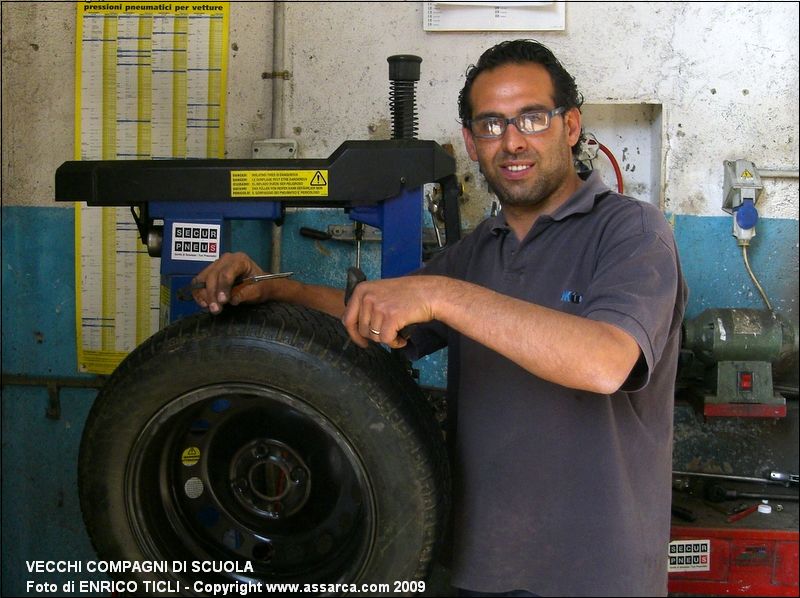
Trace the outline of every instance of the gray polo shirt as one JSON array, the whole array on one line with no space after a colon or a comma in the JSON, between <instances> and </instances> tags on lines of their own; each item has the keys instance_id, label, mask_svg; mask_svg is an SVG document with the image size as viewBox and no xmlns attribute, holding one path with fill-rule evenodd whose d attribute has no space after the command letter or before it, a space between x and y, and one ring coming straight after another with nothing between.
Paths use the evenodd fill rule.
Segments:
<instances>
[{"instance_id":1,"label":"gray polo shirt","mask_svg":"<svg viewBox=\"0 0 800 598\"><path fill-rule=\"evenodd\" d=\"M672 232L663 214L655 206L613 193L593 172L572 197L553 214L539 218L525 239L518 240L501 215L486 220L470 235L426 265L422 273L456 277L549 308L615 325L629 333L639 344L643 358L621 390L609 396L567 388L540 379L500 355L436 322L417 328L408 354L415 358L449 344L451 355L450 373L457 375L457 416L454 506L453 586L492 593L522 588L541 595L666 595L671 492L673 397L682 322L687 296ZM492 312L479 315L491 321Z\"/></svg>"}]
</instances>

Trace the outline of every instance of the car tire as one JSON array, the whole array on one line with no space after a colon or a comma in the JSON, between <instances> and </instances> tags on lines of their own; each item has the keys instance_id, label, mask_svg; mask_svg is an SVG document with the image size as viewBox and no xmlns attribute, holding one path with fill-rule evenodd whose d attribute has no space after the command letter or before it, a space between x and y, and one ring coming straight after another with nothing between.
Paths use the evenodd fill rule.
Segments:
<instances>
[{"instance_id":1,"label":"car tire","mask_svg":"<svg viewBox=\"0 0 800 598\"><path fill-rule=\"evenodd\" d=\"M362 350L351 342L338 320L313 310L281 303L254 306L227 307L221 315L197 314L168 325L133 351L112 374L93 405L81 441L79 464L79 497L86 528L101 561L127 563L134 569L110 574L115 578L134 582L142 594L171 582L184 595L211 594L212 583L298 583L300 591L334 594L371 584L372 593L394 593L421 588L393 586L395 581L424 581L429 574L445 522L449 500L449 471L444 441L431 409L400 358L376 344Z\"/></svg>"}]
</instances>

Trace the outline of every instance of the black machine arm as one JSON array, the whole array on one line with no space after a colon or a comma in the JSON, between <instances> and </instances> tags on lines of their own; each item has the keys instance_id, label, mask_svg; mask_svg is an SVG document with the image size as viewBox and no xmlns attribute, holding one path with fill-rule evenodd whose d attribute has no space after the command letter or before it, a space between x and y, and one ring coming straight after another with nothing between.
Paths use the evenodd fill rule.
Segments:
<instances>
[{"instance_id":1,"label":"black machine arm","mask_svg":"<svg viewBox=\"0 0 800 598\"><path fill-rule=\"evenodd\" d=\"M427 183L439 182L455 173L455 159L434 141L396 139L389 140L346 141L327 159L296 159L290 160L228 159L70 161L63 163L56 172L55 201L81 201L91 206L137 206L152 201L188 202L207 201L277 201L289 206L306 207L353 207L375 204ZM327 197L305 196L278 197L274 195L232 197L231 181L232 171L265 171L269 170L327 170Z\"/></svg>"}]
</instances>

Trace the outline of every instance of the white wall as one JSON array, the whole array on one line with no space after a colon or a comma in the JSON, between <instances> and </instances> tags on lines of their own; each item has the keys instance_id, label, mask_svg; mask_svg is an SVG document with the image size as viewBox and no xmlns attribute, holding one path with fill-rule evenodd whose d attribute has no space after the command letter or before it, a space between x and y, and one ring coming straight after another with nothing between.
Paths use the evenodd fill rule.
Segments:
<instances>
[{"instance_id":1,"label":"white wall","mask_svg":"<svg viewBox=\"0 0 800 598\"><path fill-rule=\"evenodd\" d=\"M33 205L71 207L53 202L55 170L62 162L73 159L74 121L75 30L76 10L73 2L2 2L2 205ZM273 2L246 3L233 2L230 16L228 93L226 123L226 154L231 157L249 157L252 140L268 137L271 131L272 82L263 75L272 71Z\"/></svg>"},{"instance_id":2,"label":"white wall","mask_svg":"<svg viewBox=\"0 0 800 598\"><path fill-rule=\"evenodd\" d=\"M54 176L56 167L73 156L74 58L74 36L75 8L67 3L1 3L2 12L2 122L2 205L53 205Z\"/></svg>"},{"instance_id":3,"label":"white wall","mask_svg":"<svg viewBox=\"0 0 800 598\"><path fill-rule=\"evenodd\" d=\"M721 215L723 159L747 158L761 168L798 168L798 4L770 2L678 3L607 2L567 4L566 32L519 33L432 33L422 30L422 2L286 2L286 67L293 77L286 83L284 132L299 141L301 157L325 157L346 139L388 138L389 131L387 55L409 52L424 57L418 93L422 138L455 145L461 176L468 175L465 220L472 223L486 213L488 198L482 180L463 152L455 102L467 67L489 46L507 37L535 37L550 46L576 78L588 105L649 103L661 107L657 122L643 122L643 128L660 128L658 146L641 153L640 140L613 139L613 128L602 128L624 168L651 162L654 151L664 184L658 195L665 211L695 215ZM73 104L74 6L67 3L3 3L3 204L52 205L52 178L57 164L72 158ZM261 75L271 70L272 2L232 2L230 68L228 88L227 143L229 157L249 157L250 141L270 136L270 81ZM798 218L797 180L767 180L760 210L765 217Z\"/></svg>"},{"instance_id":4,"label":"white wall","mask_svg":"<svg viewBox=\"0 0 800 598\"><path fill-rule=\"evenodd\" d=\"M566 32L516 33L433 33L422 31L422 2L390 3L290 3L287 15L287 64L293 74L286 112L286 131L296 130L304 156L328 155L343 139L388 135L386 56L407 52L424 57L418 98L421 109L420 137L453 144L458 150L461 174L468 172L457 119L456 97L463 83L465 70L487 47L509 37L533 37L548 45L576 78L588 104L648 102L663 105L663 181L663 209L679 214L721 215L723 159L746 158L763 168L798 168L798 5L794 3L644 3L640 2L568 3ZM786 181L768 180L761 206L763 216L798 218L797 179ZM468 219L474 219L486 209L484 184L472 167L473 183L467 186L469 201L464 207ZM624 160L650 159L630 151Z\"/></svg>"}]
</instances>

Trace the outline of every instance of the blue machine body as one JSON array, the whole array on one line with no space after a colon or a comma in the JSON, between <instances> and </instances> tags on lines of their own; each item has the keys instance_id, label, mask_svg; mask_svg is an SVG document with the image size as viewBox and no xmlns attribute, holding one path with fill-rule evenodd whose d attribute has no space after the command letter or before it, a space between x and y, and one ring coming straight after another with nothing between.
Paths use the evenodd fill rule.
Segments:
<instances>
[{"instance_id":1,"label":"blue machine body","mask_svg":"<svg viewBox=\"0 0 800 598\"><path fill-rule=\"evenodd\" d=\"M161 276L162 297L170 299L160 307L162 326L199 310L194 302L185 300L179 290L188 286L194 276L210 264L211 259L195 259L180 257L181 251L176 251L177 244L188 243L195 245L216 243L217 247L196 249L193 253L220 254L231 250L230 224L232 220L258 220L279 221L282 217L281 203L277 202L149 202L149 215L164 222L160 272ZM422 265L423 191L421 187L401 192L398 196L372 206L358 206L348 211L352 220L378 228L382 231L381 252L381 278L401 276L417 269ZM220 231L212 238L184 239L181 230L194 231Z\"/></svg>"}]
</instances>

